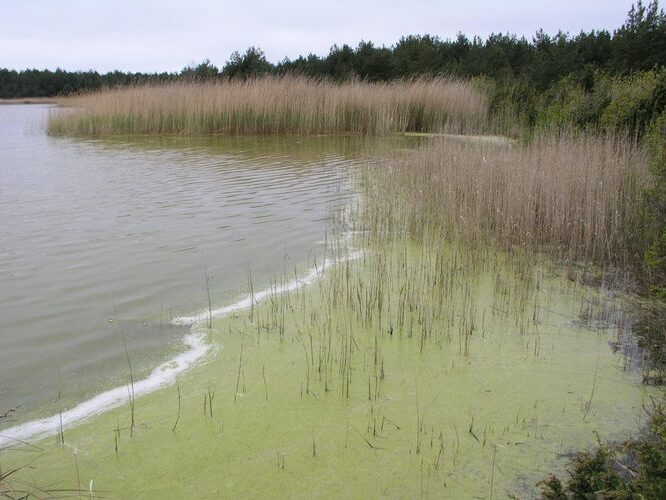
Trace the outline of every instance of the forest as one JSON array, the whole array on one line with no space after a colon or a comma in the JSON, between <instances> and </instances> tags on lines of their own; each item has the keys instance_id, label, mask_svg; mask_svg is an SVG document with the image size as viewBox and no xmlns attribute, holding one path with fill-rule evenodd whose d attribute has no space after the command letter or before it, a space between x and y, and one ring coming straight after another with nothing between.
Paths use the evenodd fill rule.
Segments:
<instances>
[{"instance_id":1,"label":"forest","mask_svg":"<svg viewBox=\"0 0 666 500\"><path fill-rule=\"evenodd\" d=\"M492 34L485 39L458 34L455 39L444 39L429 34L404 36L391 47L379 46L364 40L355 47L333 45L327 55L322 57L312 53L293 59L286 58L276 64L270 63L260 48L250 47L244 53L234 52L221 70L208 60L186 67L176 73L127 73L116 71L101 74L96 71L73 71L40 69L0 69L0 98L53 97L139 83L238 78L244 78L266 74L295 74L335 81L358 79L376 82L439 75L473 78L495 86L495 107L501 107L507 99L519 100L522 108L527 104L525 118L535 123L539 104L552 102L574 87L603 101L603 90L598 86L607 87L611 79L639 75L660 81L660 107L664 96L662 68L666 65L666 17L656 0L646 5L639 1L628 13L625 23L611 33L607 30L584 32L574 35L562 32L552 35L540 30L530 40L510 34Z\"/></svg>"}]
</instances>

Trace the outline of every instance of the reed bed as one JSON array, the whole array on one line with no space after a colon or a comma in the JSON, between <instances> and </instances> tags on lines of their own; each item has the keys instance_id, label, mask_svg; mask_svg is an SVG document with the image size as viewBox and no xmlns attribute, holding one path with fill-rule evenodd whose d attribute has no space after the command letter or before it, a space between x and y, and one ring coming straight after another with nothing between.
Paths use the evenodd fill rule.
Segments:
<instances>
[{"instance_id":1,"label":"reed bed","mask_svg":"<svg viewBox=\"0 0 666 500\"><path fill-rule=\"evenodd\" d=\"M649 161L645 151L634 142L625 138L564 134L539 137L529 144L500 145L488 143L473 143L443 139L429 142L416 153L390 159L367 172L363 183L366 196L361 228L366 232L390 237L397 233L406 233L420 239L428 226L448 235L454 234L477 248L481 245L499 245L505 248L519 247L531 251L547 251L570 262L583 261L603 265L610 264L630 268L639 265L646 249L645 222L642 193L649 182Z\"/></svg>"},{"instance_id":2,"label":"reed bed","mask_svg":"<svg viewBox=\"0 0 666 500\"><path fill-rule=\"evenodd\" d=\"M71 99L72 112L57 112L51 115L48 124L48 133L56 135L94 136L116 134L289 134L354 133L373 135L408 131L466 133L482 131L487 123L488 105L486 97L466 81L452 77L378 83L353 81L340 84L294 76L252 78L251 79L197 83L179 83L159 85L140 85L117 89L109 89Z\"/></svg>"}]
</instances>

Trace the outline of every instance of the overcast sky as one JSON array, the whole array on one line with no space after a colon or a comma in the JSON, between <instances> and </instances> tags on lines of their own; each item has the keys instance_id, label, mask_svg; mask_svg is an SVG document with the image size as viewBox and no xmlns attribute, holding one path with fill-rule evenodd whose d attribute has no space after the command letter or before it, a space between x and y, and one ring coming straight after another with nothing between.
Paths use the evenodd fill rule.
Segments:
<instances>
[{"instance_id":1,"label":"overcast sky","mask_svg":"<svg viewBox=\"0 0 666 500\"><path fill-rule=\"evenodd\" d=\"M0 0L0 67L19 69L25 68L108 71L113 70L152 72L178 71L188 64L197 63L207 58L221 68L235 49L241 52L251 45L261 48L271 62L313 53L325 56L333 44L355 46L362 40L390 46L407 34L432 34L444 39L456 37L457 32L484 37L493 32L512 33L530 38L540 28L552 34L560 30L575 34L583 30L615 29L623 23L633 0L400 0L331 0L324 2L301 0L250 1L234 0Z\"/></svg>"}]
</instances>

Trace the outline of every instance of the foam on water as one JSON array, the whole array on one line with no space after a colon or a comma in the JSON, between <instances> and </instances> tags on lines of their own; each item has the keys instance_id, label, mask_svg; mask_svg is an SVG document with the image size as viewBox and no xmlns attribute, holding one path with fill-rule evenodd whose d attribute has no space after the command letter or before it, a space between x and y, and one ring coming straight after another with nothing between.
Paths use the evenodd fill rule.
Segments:
<instances>
[{"instance_id":1,"label":"foam on water","mask_svg":"<svg viewBox=\"0 0 666 500\"><path fill-rule=\"evenodd\" d=\"M250 308L254 300L254 304L274 294L279 294L289 292L311 283L323 274L324 270L332 265L350 260L354 260L358 258L362 255L363 251L355 251L342 258L334 259L325 259L321 267L313 267L303 278L297 278L287 283L273 286L246 297L230 305L211 310L203 310L191 316L180 316L173 319L172 322L177 325L202 324L208 321L210 314L214 318L223 316L241 310Z\"/></svg>"},{"instance_id":2,"label":"foam on water","mask_svg":"<svg viewBox=\"0 0 666 500\"><path fill-rule=\"evenodd\" d=\"M149 376L133 384L133 388L128 385L120 386L101 393L85 401L70 409L48 417L31 421L5 429L0 436L0 449L26 440L36 441L58 434L61 428L69 428L99 414L128 403L131 396L136 397L149 393L174 383L176 376L196 364L210 352L212 345L205 341L207 331L205 327L211 313L213 317L221 317L237 311L250 308L252 305L272 295L289 292L312 283L324 274L325 269L338 263L356 259L362 256L363 251L355 251L336 259L325 259L321 266L312 268L305 276L277 286L273 286L241 299L229 305L209 311L205 310L190 316L181 316L174 318L172 322L179 325L191 325L190 333L184 337L183 342L187 350L166 361L152 371Z\"/></svg>"}]
</instances>

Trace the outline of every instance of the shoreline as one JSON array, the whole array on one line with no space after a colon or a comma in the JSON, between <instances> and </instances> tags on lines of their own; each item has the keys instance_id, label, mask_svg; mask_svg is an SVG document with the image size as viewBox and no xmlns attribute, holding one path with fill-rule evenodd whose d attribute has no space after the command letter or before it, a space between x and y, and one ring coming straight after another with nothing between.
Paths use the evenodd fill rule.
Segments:
<instances>
[{"instance_id":1,"label":"shoreline","mask_svg":"<svg viewBox=\"0 0 666 500\"><path fill-rule=\"evenodd\" d=\"M20 442L37 442L84 423L94 416L102 414L128 403L128 399L149 394L174 384L179 374L186 372L198 364L217 347L214 343L206 342L205 337L211 332L204 326L208 320L221 318L252 307L270 297L293 291L311 284L329 268L349 260L355 260L363 255L363 251L354 251L347 255L336 259L326 258L321 266L311 268L302 278L295 278L279 287L270 286L251 295L246 296L229 305L213 309L210 316L208 310L202 310L192 315L174 317L171 323L175 325L191 325L191 330L183 339L186 350L165 361L151 371L147 377L135 382L132 387L123 385L104 391L78 404L72 408L50 416L36 419L0 430L0 452L4 448Z\"/></svg>"},{"instance_id":2,"label":"shoreline","mask_svg":"<svg viewBox=\"0 0 666 500\"><path fill-rule=\"evenodd\" d=\"M400 135L407 137L432 138L438 138L458 140L465 142L473 143L497 145L509 145L514 144L516 140L504 135L469 134L429 133L431 132L404 132Z\"/></svg>"},{"instance_id":3,"label":"shoreline","mask_svg":"<svg viewBox=\"0 0 666 500\"><path fill-rule=\"evenodd\" d=\"M25 98L0 98L0 105L16 105L23 104L27 105L44 104L60 104L65 97L27 97Z\"/></svg>"}]
</instances>

